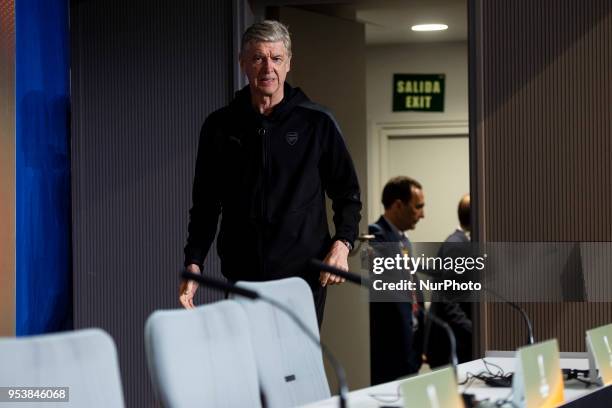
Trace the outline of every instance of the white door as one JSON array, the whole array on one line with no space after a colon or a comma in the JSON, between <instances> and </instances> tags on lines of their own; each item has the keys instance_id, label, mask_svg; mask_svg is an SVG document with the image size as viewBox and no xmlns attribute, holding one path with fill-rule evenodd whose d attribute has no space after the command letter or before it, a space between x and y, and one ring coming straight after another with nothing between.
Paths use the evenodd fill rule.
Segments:
<instances>
[{"instance_id":1,"label":"white door","mask_svg":"<svg viewBox=\"0 0 612 408\"><path fill-rule=\"evenodd\" d=\"M413 135L407 136L399 135L387 136L386 147L386 158L383 164L382 174L387 178L381 181L382 186L391 177L398 175L404 175L414 178L422 184L425 197L425 218L421 220L413 231L406 232L412 242L443 242L449 234L453 232L458 224L457 211L457 206L461 196L469 192L469 142L468 135L463 135Z\"/></svg>"}]
</instances>

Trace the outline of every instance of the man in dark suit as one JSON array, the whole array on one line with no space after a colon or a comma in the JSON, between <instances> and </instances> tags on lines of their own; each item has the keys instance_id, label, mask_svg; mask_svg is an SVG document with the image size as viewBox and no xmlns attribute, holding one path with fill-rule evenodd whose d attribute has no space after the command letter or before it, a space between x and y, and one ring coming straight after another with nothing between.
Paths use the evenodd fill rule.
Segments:
<instances>
[{"instance_id":1,"label":"man in dark suit","mask_svg":"<svg viewBox=\"0 0 612 408\"><path fill-rule=\"evenodd\" d=\"M372 385L388 382L404 376L418 372L422 361L422 314L414 303L415 299L408 298L406 302L391 303L381 302L370 302L370 333L371 381ZM403 231L414 229L419 220L424 217L424 196L421 184L410 178L401 176L393 178L385 185L382 195L382 201L385 211L376 223L369 225L369 233L375 236L371 243L376 256L392 257L397 254L412 255L412 246Z\"/></svg>"},{"instance_id":2,"label":"man in dark suit","mask_svg":"<svg viewBox=\"0 0 612 408\"><path fill-rule=\"evenodd\" d=\"M460 363L472 360L472 324L471 315L472 303L466 302L457 302L452 299L440 299L434 297L430 310L434 315L448 323L456 337L458 359ZM458 206L459 225L453 233L449 235L438 251L437 256L442 259L473 256L470 241L471 222L470 213L470 196L466 194L461 199ZM450 344L447 336L442 328L428 324L426 337L427 345L426 349L427 361L432 368L448 364L450 359ZM470 274L456 275L453 270L443 274L440 279L460 277L461 280L469 280Z\"/></svg>"}]
</instances>

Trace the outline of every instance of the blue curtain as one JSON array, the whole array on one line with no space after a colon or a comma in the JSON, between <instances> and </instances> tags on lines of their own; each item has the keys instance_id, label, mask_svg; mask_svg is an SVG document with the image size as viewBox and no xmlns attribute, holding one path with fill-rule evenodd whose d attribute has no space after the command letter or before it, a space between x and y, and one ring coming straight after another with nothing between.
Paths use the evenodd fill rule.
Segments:
<instances>
[{"instance_id":1,"label":"blue curtain","mask_svg":"<svg viewBox=\"0 0 612 408\"><path fill-rule=\"evenodd\" d=\"M70 194L69 123L69 28L68 24L69 6L68 0L20 0L15 2L16 38L16 263L16 335L29 335L71 329L72 323Z\"/></svg>"}]
</instances>

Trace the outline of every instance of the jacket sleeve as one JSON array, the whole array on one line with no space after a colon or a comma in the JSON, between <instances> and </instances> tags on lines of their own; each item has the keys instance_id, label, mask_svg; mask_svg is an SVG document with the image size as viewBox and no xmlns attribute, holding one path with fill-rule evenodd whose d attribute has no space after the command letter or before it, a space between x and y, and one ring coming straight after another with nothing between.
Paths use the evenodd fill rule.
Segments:
<instances>
[{"instance_id":1,"label":"jacket sleeve","mask_svg":"<svg viewBox=\"0 0 612 408\"><path fill-rule=\"evenodd\" d=\"M200 134L192 194L192 206L189 212L189 219L187 243L184 249L185 258L184 265L197 264L201 268L211 245L215 237L219 215L221 210L220 194L215 176L218 172L217 155L214 140L215 136L210 115L203 124Z\"/></svg>"},{"instance_id":2,"label":"jacket sleeve","mask_svg":"<svg viewBox=\"0 0 612 408\"><path fill-rule=\"evenodd\" d=\"M332 201L333 217L335 228L335 234L332 240L348 240L352 245L358 236L359 222L361 218L360 212L362 207L359 183L353 162L336 121L331 116L327 116L327 120L324 122L323 131L322 156L319 166L323 186L327 194Z\"/></svg>"}]
</instances>

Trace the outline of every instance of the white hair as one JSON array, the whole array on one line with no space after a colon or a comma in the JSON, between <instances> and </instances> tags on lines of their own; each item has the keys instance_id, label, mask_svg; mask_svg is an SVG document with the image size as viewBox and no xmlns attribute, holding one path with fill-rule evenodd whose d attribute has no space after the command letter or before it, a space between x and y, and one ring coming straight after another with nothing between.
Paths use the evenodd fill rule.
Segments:
<instances>
[{"instance_id":1,"label":"white hair","mask_svg":"<svg viewBox=\"0 0 612 408\"><path fill-rule=\"evenodd\" d=\"M291 38L287 26L275 20L264 20L264 21L251 25L244 33L242 37L241 48L241 54L250 42L276 42L281 41L285 47L286 50L289 57L291 57Z\"/></svg>"}]
</instances>

